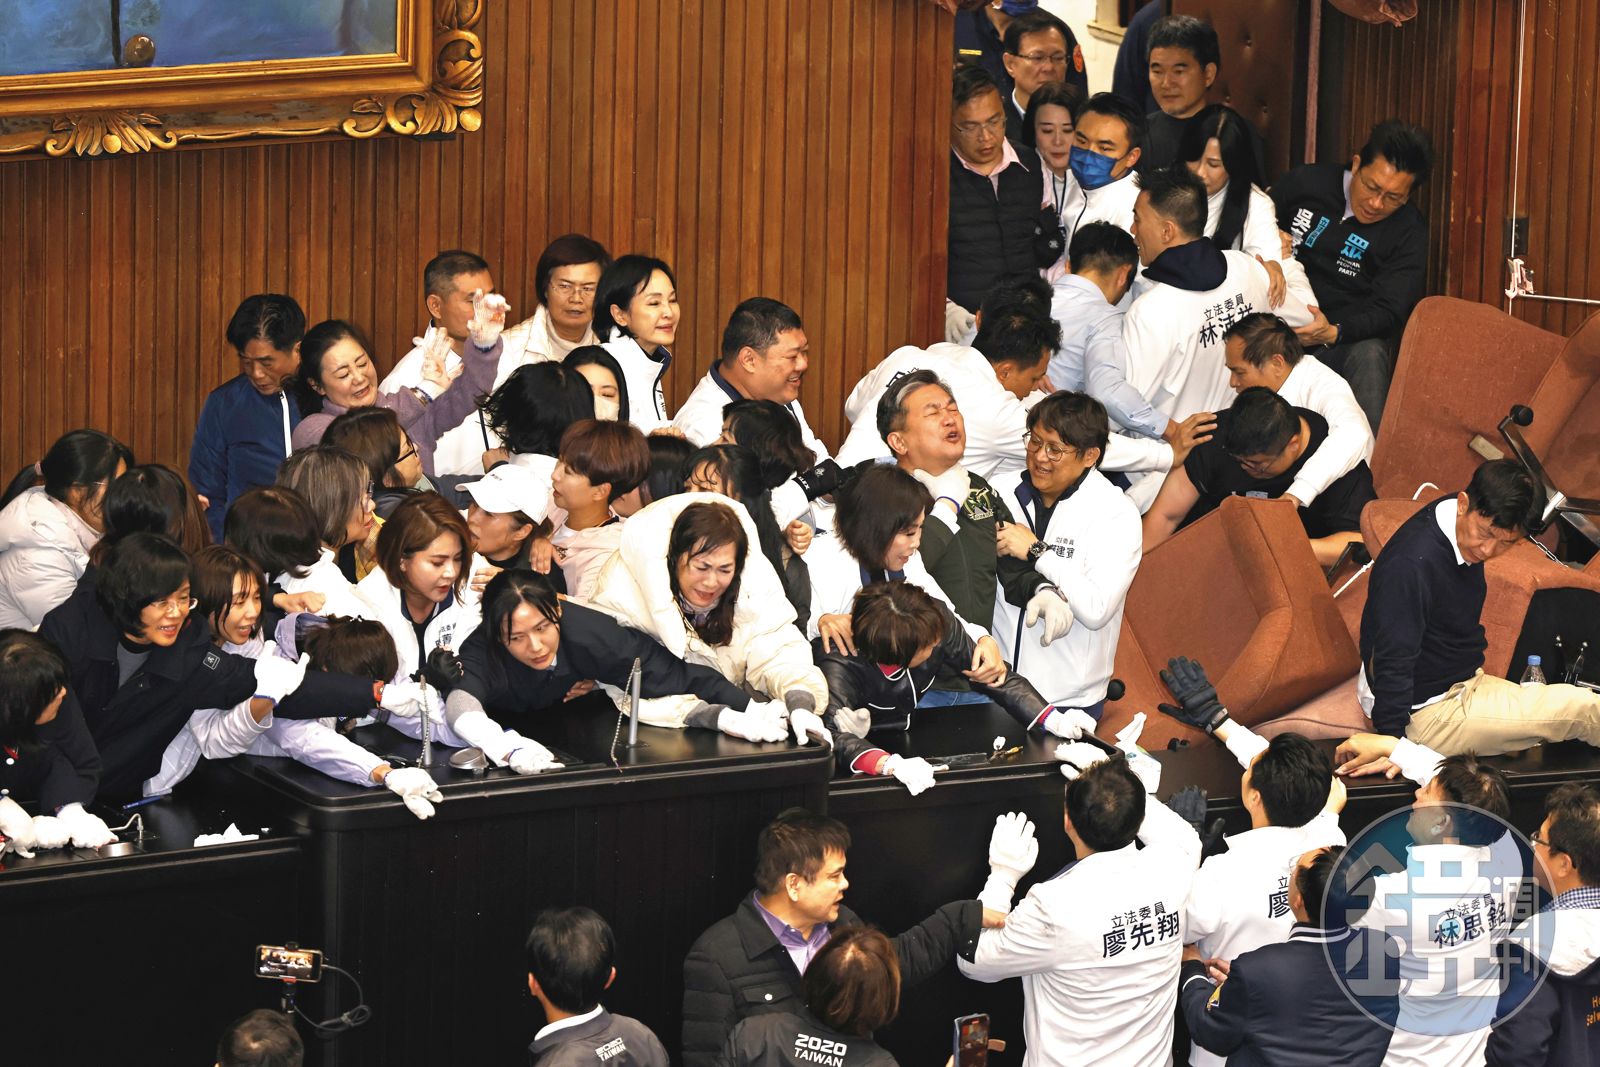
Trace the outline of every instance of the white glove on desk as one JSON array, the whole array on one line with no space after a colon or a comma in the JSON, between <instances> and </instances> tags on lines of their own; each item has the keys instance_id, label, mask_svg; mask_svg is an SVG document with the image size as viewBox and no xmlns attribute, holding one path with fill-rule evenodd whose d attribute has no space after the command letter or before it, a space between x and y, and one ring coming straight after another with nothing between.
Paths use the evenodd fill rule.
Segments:
<instances>
[{"instance_id":1,"label":"white glove on desk","mask_svg":"<svg viewBox=\"0 0 1600 1067\"><path fill-rule=\"evenodd\" d=\"M1110 758L1109 754L1099 746L1083 741L1075 741L1057 746L1054 756L1063 762L1061 773L1069 780L1075 779L1085 770L1094 765Z\"/></svg>"},{"instance_id":2,"label":"white glove on desk","mask_svg":"<svg viewBox=\"0 0 1600 1067\"><path fill-rule=\"evenodd\" d=\"M40 815L33 818L34 848L42 850L56 849L66 846L71 838L71 831L59 817L44 815Z\"/></svg>"},{"instance_id":3,"label":"white glove on desk","mask_svg":"<svg viewBox=\"0 0 1600 1067\"><path fill-rule=\"evenodd\" d=\"M1040 639L1041 646L1046 647L1069 632L1074 622L1074 617L1069 605L1059 592L1053 588L1041 588L1029 600L1026 606L1024 620L1025 627L1031 627L1043 617L1044 623Z\"/></svg>"},{"instance_id":4,"label":"white glove on desk","mask_svg":"<svg viewBox=\"0 0 1600 1067\"><path fill-rule=\"evenodd\" d=\"M806 745L813 739L832 748L833 739L822 718L813 712L805 709L796 709L789 715L789 725L793 732L797 744Z\"/></svg>"},{"instance_id":5,"label":"white glove on desk","mask_svg":"<svg viewBox=\"0 0 1600 1067\"><path fill-rule=\"evenodd\" d=\"M75 803L64 806L56 816L70 835L71 842L75 847L86 848L97 848L115 842L117 838L104 821L84 809L81 804Z\"/></svg>"},{"instance_id":6,"label":"white glove on desk","mask_svg":"<svg viewBox=\"0 0 1600 1067\"><path fill-rule=\"evenodd\" d=\"M295 662L276 655L260 656L255 662L254 674L256 682L254 697L268 699L275 705L298 688L304 678L309 662L309 654L303 654Z\"/></svg>"},{"instance_id":7,"label":"white glove on desk","mask_svg":"<svg viewBox=\"0 0 1600 1067\"><path fill-rule=\"evenodd\" d=\"M935 785L934 769L922 756L908 758L897 755L890 755L884 765L882 772L892 776L903 784L912 796L916 796Z\"/></svg>"},{"instance_id":8,"label":"white glove on desk","mask_svg":"<svg viewBox=\"0 0 1600 1067\"><path fill-rule=\"evenodd\" d=\"M945 335L944 340L950 343L959 343L976 324L976 315L947 298L945 306Z\"/></svg>"},{"instance_id":9,"label":"white glove on desk","mask_svg":"<svg viewBox=\"0 0 1600 1067\"><path fill-rule=\"evenodd\" d=\"M0 853L11 851L24 858L31 858L36 840L33 818L18 804L8 797L0 798L0 835L7 839Z\"/></svg>"},{"instance_id":10,"label":"white glove on desk","mask_svg":"<svg viewBox=\"0 0 1600 1067\"><path fill-rule=\"evenodd\" d=\"M413 681L404 681L387 684L384 689L380 701L380 706L394 715L404 718L416 718L421 715L424 707L424 685Z\"/></svg>"},{"instance_id":11,"label":"white glove on desk","mask_svg":"<svg viewBox=\"0 0 1600 1067\"><path fill-rule=\"evenodd\" d=\"M544 771L563 768L564 764L556 761L552 752L540 743L514 734L514 747L506 757L506 764L518 775L527 775L536 774Z\"/></svg>"},{"instance_id":12,"label":"white glove on desk","mask_svg":"<svg viewBox=\"0 0 1600 1067\"><path fill-rule=\"evenodd\" d=\"M1031 870L1037 860L1039 848L1034 826L1024 813L1014 812L998 816L991 837L989 852L990 874L978 898L985 908L1002 912L1009 912L1017 883Z\"/></svg>"},{"instance_id":13,"label":"white glove on desk","mask_svg":"<svg viewBox=\"0 0 1600 1067\"><path fill-rule=\"evenodd\" d=\"M1070 741L1077 741L1086 734L1093 734L1098 724L1094 719L1081 709L1073 708L1053 708L1044 720L1043 727L1048 734Z\"/></svg>"},{"instance_id":14,"label":"white glove on desk","mask_svg":"<svg viewBox=\"0 0 1600 1067\"><path fill-rule=\"evenodd\" d=\"M727 708L718 713L717 730L730 736L754 742L778 742L786 740L789 734L786 721L774 719L765 713L756 711L742 712Z\"/></svg>"},{"instance_id":15,"label":"white glove on desk","mask_svg":"<svg viewBox=\"0 0 1600 1067\"><path fill-rule=\"evenodd\" d=\"M434 803L442 801L443 797L437 785L428 772L420 768L402 768L391 770L384 780L384 785L402 799L406 807L419 819L427 819L434 814Z\"/></svg>"}]
</instances>

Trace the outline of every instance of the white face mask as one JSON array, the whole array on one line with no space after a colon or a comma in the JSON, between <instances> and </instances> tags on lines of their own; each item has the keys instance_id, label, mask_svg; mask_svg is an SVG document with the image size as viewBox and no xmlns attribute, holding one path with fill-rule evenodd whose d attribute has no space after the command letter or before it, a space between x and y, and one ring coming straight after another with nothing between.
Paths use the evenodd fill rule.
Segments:
<instances>
[{"instance_id":1,"label":"white face mask","mask_svg":"<svg viewBox=\"0 0 1600 1067\"><path fill-rule=\"evenodd\" d=\"M594 400L594 410L596 419L603 421L615 421L619 419L620 413L620 405L618 400L596 396Z\"/></svg>"}]
</instances>

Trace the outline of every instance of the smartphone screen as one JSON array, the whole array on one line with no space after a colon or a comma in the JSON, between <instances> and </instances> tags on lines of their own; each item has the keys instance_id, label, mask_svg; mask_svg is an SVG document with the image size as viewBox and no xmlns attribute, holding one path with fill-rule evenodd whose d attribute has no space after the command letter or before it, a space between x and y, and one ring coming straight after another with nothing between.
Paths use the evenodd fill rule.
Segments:
<instances>
[{"instance_id":1,"label":"smartphone screen","mask_svg":"<svg viewBox=\"0 0 1600 1067\"><path fill-rule=\"evenodd\" d=\"M319 982L322 974L322 954L319 950L267 945L258 945L257 949L256 974L259 978L289 980L300 982Z\"/></svg>"},{"instance_id":2,"label":"smartphone screen","mask_svg":"<svg viewBox=\"0 0 1600 1067\"><path fill-rule=\"evenodd\" d=\"M987 1014L975 1014L956 1018L954 1026L954 1055L956 1067L986 1067L987 1061L990 1018Z\"/></svg>"}]
</instances>

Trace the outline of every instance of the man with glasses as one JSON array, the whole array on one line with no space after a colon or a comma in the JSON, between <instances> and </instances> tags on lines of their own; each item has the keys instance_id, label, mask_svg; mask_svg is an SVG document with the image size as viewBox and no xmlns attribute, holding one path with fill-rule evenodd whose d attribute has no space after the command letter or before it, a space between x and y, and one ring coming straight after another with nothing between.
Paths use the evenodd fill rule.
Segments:
<instances>
[{"instance_id":1,"label":"man with glasses","mask_svg":"<svg viewBox=\"0 0 1600 1067\"><path fill-rule=\"evenodd\" d=\"M1000 90L988 72L974 65L959 67L953 76L946 319L946 341L957 342L972 329L976 310L994 283L1005 274L1036 270L1042 266L1034 251L1034 232L1043 198L1043 185L1037 153L1024 153L1006 137L1006 118Z\"/></svg>"},{"instance_id":2,"label":"man with glasses","mask_svg":"<svg viewBox=\"0 0 1600 1067\"><path fill-rule=\"evenodd\" d=\"M1432 151L1427 133L1417 126L1391 119L1378 124L1346 169L1333 164L1303 165L1283 176L1271 188L1280 228L1292 236L1296 258L1302 263L1317 298L1312 321L1296 331L1306 348L1349 381L1375 435L1379 428L1400 334L1424 290L1428 240L1427 223L1409 200L1431 171Z\"/></svg>"},{"instance_id":3,"label":"man with glasses","mask_svg":"<svg viewBox=\"0 0 1600 1067\"><path fill-rule=\"evenodd\" d=\"M1011 91L1005 94L1008 138L1024 141L1023 120L1031 95L1042 85L1052 82L1062 82L1077 89L1084 100L1089 93L1082 52L1071 29L1057 17L1045 11L1037 9L1012 20L1005 30L1003 64L1011 84Z\"/></svg>"}]
</instances>

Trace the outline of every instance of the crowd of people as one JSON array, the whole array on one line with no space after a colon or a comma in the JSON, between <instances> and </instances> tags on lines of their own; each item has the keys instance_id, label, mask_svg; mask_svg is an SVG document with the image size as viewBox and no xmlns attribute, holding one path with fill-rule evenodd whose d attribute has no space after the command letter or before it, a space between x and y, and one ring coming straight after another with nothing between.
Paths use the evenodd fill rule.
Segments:
<instances>
[{"instance_id":1,"label":"crowd of people","mask_svg":"<svg viewBox=\"0 0 1600 1067\"><path fill-rule=\"evenodd\" d=\"M1144 29L1150 99L1087 91L1075 37L1054 15L1010 1L962 14L952 100L948 296L944 341L890 351L842 400L849 429L835 455L813 430L800 399L812 356L801 315L777 299L755 295L730 309L716 359L686 398L665 388L681 311L671 264L571 233L551 241L536 265L534 315L516 323L488 262L468 250L441 251L421 275L427 328L384 376L360 325L336 318L311 325L292 295L251 294L220 329L241 371L205 399L184 476L95 428L68 429L0 500L0 838L16 854L115 840L91 805L166 795L204 760L248 754L291 759L343 781L388 789L420 819L444 799L427 770L391 766L351 734L369 723L466 748L521 776L562 766L538 737L542 711L594 692L625 710L631 665L642 662L641 722L765 743L831 744L839 774L890 776L916 795L936 784L935 767L878 743L931 706L995 701L1027 730L1062 741L1066 832L1078 862L1011 905L1038 845L1020 816L996 825L985 891L891 940L841 910L848 831L832 819L790 811L762 835L754 893L701 938L685 964L685 1064L881 1061L871 1033L894 1017L900 991L954 959L976 980L1023 979L1031 1063L1162 1063L1181 1012L1204 1062L1326 1062L1267 1044L1256 1017L1323 1006L1312 1022L1356 1062L1577 1062L1576 999L1545 1004L1547 1058L1523 1056L1523 1030L1481 1028L1448 1038L1407 1032L1405 997L1386 1009L1333 998L1334 971L1301 958L1352 933L1324 904L1340 858L1342 787L1326 754L1294 733L1263 740L1229 719L1199 665L1174 660L1165 712L1211 734L1239 759L1253 829L1208 859L1191 823L1152 797L1130 764L1089 743L1107 698L1126 597L1143 555L1232 496L1292 499L1312 553L1330 568L1349 550L1374 489L1368 464L1404 322L1423 291L1427 223L1409 201L1432 167L1427 134L1399 120L1380 123L1345 165L1305 165L1268 180L1259 133L1235 110L1205 102L1221 59L1216 31L1193 16L1164 16ZM1454 805L1508 819L1505 777L1477 758L1571 737L1600 745L1600 696L1580 686L1518 685L1484 674L1483 564L1540 529L1545 492L1516 462L1494 461L1420 511L1378 557L1361 626L1361 699L1373 726L1341 747L1339 772L1403 774L1418 782L1417 810ZM528 942L529 987L550 1018L533 1051L551 1062L667 1062L653 1034L600 1006L614 947L603 919L576 909L541 916ZM1538 854L1566 924L1563 979L1592 982L1600 911L1600 796L1574 789L1552 795ZM1487 826L1442 815L1417 847L1485 848Z\"/></svg>"}]
</instances>

